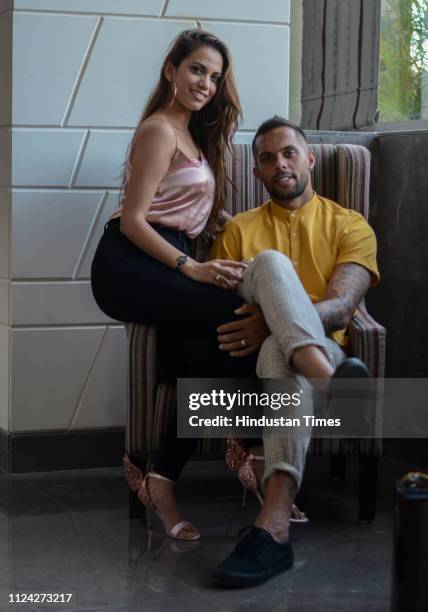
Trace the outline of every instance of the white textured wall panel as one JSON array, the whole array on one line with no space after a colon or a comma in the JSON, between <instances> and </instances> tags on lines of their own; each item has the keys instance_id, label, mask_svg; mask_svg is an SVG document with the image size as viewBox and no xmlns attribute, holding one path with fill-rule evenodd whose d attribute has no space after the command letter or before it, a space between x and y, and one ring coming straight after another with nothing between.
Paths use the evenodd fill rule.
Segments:
<instances>
[{"instance_id":1,"label":"white textured wall panel","mask_svg":"<svg viewBox=\"0 0 428 612\"><path fill-rule=\"evenodd\" d=\"M102 313L98 307L93 297L89 281L83 282L20 282L12 284L12 310L13 316L12 325L58 325L101 324L109 323L113 321Z\"/></svg>"},{"instance_id":2,"label":"white textured wall panel","mask_svg":"<svg viewBox=\"0 0 428 612\"><path fill-rule=\"evenodd\" d=\"M9 325L9 311L10 307L9 303L10 297L10 281L6 279L0 279L0 323L5 325Z\"/></svg>"},{"instance_id":3,"label":"white textured wall panel","mask_svg":"<svg viewBox=\"0 0 428 612\"><path fill-rule=\"evenodd\" d=\"M255 132L236 132L234 137L233 142L237 144L251 144L253 139L254 133Z\"/></svg>"},{"instance_id":4,"label":"white textured wall panel","mask_svg":"<svg viewBox=\"0 0 428 612\"><path fill-rule=\"evenodd\" d=\"M17 186L47 186L68 187L85 132L78 130L74 131L38 129L13 129L12 134L12 185Z\"/></svg>"},{"instance_id":5,"label":"white textured wall panel","mask_svg":"<svg viewBox=\"0 0 428 612\"><path fill-rule=\"evenodd\" d=\"M132 130L122 131L112 131L97 130L91 132L74 186L79 187L108 187L119 188L121 184L122 167L125 160L127 149L133 134Z\"/></svg>"},{"instance_id":6,"label":"white textured wall panel","mask_svg":"<svg viewBox=\"0 0 428 612\"><path fill-rule=\"evenodd\" d=\"M10 332L9 327L0 324L0 428L8 432L9 430L9 403L10 405L9 396L9 375L10 371L9 354L9 336Z\"/></svg>"},{"instance_id":7,"label":"white textured wall panel","mask_svg":"<svg viewBox=\"0 0 428 612\"><path fill-rule=\"evenodd\" d=\"M12 367L12 393L13 411L11 417L11 431L18 431L61 429L68 429L96 353L98 345L104 330L99 328L72 328L68 329L52 328L39 330L35 329L13 330L12 335L13 348Z\"/></svg>"},{"instance_id":8,"label":"white textured wall panel","mask_svg":"<svg viewBox=\"0 0 428 612\"><path fill-rule=\"evenodd\" d=\"M5 127L0 129L0 188L5 187L9 187L11 180L11 132L9 128Z\"/></svg>"},{"instance_id":9,"label":"white textured wall panel","mask_svg":"<svg viewBox=\"0 0 428 612\"><path fill-rule=\"evenodd\" d=\"M9 189L5 188L0 188L0 278L9 278L10 274L10 220L11 198L11 193Z\"/></svg>"},{"instance_id":10,"label":"white textured wall panel","mask_svg":"<svg viewBox=\"0 0 428 612\"><path fill-rule=\"evenodd\" d=\"M90 278L90 270L92 261L99 241L103 233L105 224L108 220L112 213L118 206L118 199L119 195L118 192L110 192L99 215L88 245L80 264L76 272L76 278L81 279Z\"/></svg>"},{"instance_id":11,"label":"white textured wall panel","mask_svg":"<svg viewBox=\"0 0 428 612\"><path fill-rule=\"evenodd\" d=\"M71 278L80 256L85 246L89 228L99 205L103 194L99 192L89 192L50 190L14 190L12 198L12 242L11 265L13 278Z\"/></svg>"},{"instance_id":12,"label":"white textured wall panel","mask_svg":"<svg viewBox=\"0 0 428 612\"><path fill-rule=\"evenodd\" d=\"M76 79L97 20L94 16L81 16L14 13L13 58L13 124L60 125Z\"/></svg>"},{"instance_id":13,"label":"white textured wall panel","mask_svg":"<svg viewBox=\"0 0 428 612\"><path fill-rule=\"evenodd\" d=\"M162 4L162 0L15 0L14 5L14 9L27 9L57 11L90 12L101 14L105 13L155 16L159 15Z\"/></svg>"},{"instance_id":14,"label":"white textured wall panel","mask_svg":"<svg viewBox=\"0 0 428 612\"><path fill-rule=\"evenodd\" d=\"M109 328L104 338L89 376L77 410L71 424L71 429L82 429L98 427L110 427L125 426L127 391L127 340L124 328Z\"/></svg>"},{"instance_id":15,"label":"white textured wall panel","mask_svg":"<svg viewBox=\"0 0 428 612\"><path fill-rule=\"evenodd\" d=\"M288 84L289 42L289 26L250 25L243 25L220 23L207 23L202 24L204 28L208 29L221 38L227 43L232 53L234 73L243 110L244 118L241 128L255 130L261 122L273 115L277 114L287 117L288 111Z\"/></svg>"},{"instance_id":16,"label":"white textured wall panel","mask_svg":"<svg viewBox=\"0 0 428 612\"><path fill-rule=\"evenodd\" d=\"M214 3L213 0L170 0L167 7L166 15L176 17L189 17L223 19L242 21L242 20L255 21L289 22L290 7L289 0L216 0Z\"/></svg>"},{"instance_id":17,"label":"white textured wall panel","mask_svg":"<svg viewBox=\"0 0 428 612\"><path fill-rule=\"evenodd\" d=\"M188 23L171 21L118 18L106 18L100 31L70 116L69 125L98 126L135 127L148 96L157 80L165 53L171 41L178 32L188 27Z\"/></svg>"},{"instance_id":18,"label":"white textured wall panel","mask_svg":"<svg viewBox=\"0 0 428 612\"><path fill-rule=\"evenodd\" d=\"M11 13L0 15L0 125L9 125L11 116L11 60L12 28L12 18ZM0 4L0 11L3 9Z\"/></svg>"},{"instance_id":19,"label":"white textured wall panel","mask_svg":"<svg viewBox=\"0 0 428 612\"><path fill-rule=\"evenodd\" d=\"M126 335L122 326L105 316L97 307L90 288L90 265L106 222L117 205L121 171L132 132L158 78L162 60L173 38L182 30L194 27L195 17L227 43L232 53L237 81L245 117L236 141L251 141L251 132L268 116L288 113L289 14L291 0L168 0L14 0L12 42L6 14L0 15L0 181L0 267L0 427L17 431L77 429L123 426L125 419L127 364ZM11 5L11 0L0 0L0 9ZM1 130L12 123L13 133ZM12 63L13 74L7 74ZM165 19L158 17L166 10Z\"/></svg>"}]
</instances>

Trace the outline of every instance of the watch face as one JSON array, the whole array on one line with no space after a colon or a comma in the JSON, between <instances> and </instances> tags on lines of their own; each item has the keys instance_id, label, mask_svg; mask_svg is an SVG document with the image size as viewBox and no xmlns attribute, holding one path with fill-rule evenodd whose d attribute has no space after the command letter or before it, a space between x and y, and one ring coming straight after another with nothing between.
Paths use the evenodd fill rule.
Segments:
<instances>
[{"instance_id":1,"label":"watch face","mask_svg":"<svg viewBox=\"0 0 428 612\"><path fill-rule=\"evenodd\" d=\"M176 261L176 267L180 267L180 266L185 264L187 260L187 256L186 255L182 255L178 257Z\"/></svg>"}]
</instances>

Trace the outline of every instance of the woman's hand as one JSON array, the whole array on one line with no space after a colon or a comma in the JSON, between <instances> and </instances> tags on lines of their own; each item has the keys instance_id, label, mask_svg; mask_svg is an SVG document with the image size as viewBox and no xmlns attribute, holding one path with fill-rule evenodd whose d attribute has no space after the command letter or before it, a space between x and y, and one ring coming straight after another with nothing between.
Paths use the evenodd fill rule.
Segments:
<instances>
[{"instance_id":1,"label":"woman's hand","mask_svg":"<svg viewBox=\"0 0 428 612\"><path fill-rule=\"evenodd\" d=\"M245 263L231 260L223 260L218 259L201 263L189 259L180 269L182 273L196 281L215 285L223 289L231 291L236 291L240 282L241 282L243 273L247 266Z\"/></svg>"}]
</instances>

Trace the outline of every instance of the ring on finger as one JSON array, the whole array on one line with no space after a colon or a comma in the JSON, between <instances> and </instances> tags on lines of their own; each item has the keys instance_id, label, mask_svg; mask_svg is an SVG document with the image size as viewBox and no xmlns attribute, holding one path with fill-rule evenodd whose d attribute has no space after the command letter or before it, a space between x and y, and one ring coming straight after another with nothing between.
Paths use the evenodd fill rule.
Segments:
<instances>
[{"instance_id":1,"label":"ring on finger","mask_svg":"<svg viewBox=\"0 0 428 612\"><path fill-rule=\"evenodd\" d=\"M216 282L217 281L221 278L221 274L219 273L217 273L215 277Z\"/></svg>"},{"instance_id":2,"label":"ring on finger","mask_svg":"<svg viewBox=\"0 0 428 612\"><path fill-rule=\"evenodd\" d=\"M242 347L246 347L246 343L245 339L241 339L240 342L242 346Z\"/></svg>"}]
</instances>

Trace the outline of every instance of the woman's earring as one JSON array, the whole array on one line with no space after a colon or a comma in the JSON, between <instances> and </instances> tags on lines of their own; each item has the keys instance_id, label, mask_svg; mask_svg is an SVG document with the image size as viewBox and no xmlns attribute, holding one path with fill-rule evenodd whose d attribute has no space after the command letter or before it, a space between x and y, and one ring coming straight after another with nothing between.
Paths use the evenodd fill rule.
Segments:
<instances>
[{"instance_id":1,"label":"woman's earring","mask_svg":"<svg viewBox=\"0 0 428 612\"><path fill-rule=\"evenodd\" d=\"M174 103L176 97L177 91L177 87L174 81L173 83L174 91L172 99L168 107L169 108L171 108Z\"/></svg>"}]
</instances>

